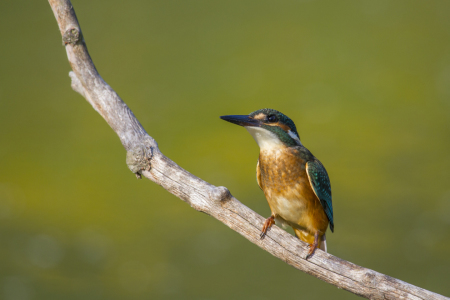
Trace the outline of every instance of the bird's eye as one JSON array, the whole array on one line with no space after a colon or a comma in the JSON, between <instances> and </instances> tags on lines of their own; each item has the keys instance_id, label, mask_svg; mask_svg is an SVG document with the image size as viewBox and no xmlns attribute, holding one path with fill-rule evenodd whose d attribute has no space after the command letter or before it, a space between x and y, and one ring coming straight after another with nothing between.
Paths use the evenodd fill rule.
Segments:
<instances>
[{"instance_id":1,"label":"bird's eye","mask_svg":"<svg viewBox=\"0 0 450 300\"><path fill-rule=\"evenodd\" d=\"M271 122L276 122L277 121L277 117L274 115L269 115L268 117L268 121Z\"/></svg>"}]
</instances>

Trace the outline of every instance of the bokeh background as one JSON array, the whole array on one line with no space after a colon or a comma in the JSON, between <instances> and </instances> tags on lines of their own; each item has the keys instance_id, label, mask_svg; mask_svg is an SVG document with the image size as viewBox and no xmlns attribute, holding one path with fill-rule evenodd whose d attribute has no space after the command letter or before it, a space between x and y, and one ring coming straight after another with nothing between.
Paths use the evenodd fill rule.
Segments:
<instances>
[{"instance_id":1,"label":"bokeh background","mask_svg":"<svg viewBox=\"0 0 450 300\"><path fill-rule=\"evenodd\" d=\"M104 79L117 91L167 156L189 171L215 185L224 185L242 202L265 217L271 212L254 178L258 147L246 130L219 120L220 115L249 113L265 106L283 111L295 121L303 143L325 164L331 178L336 230L327 236L329 252L342 258L450 297L450 1L382 0L248 1L236 0L216 1L72 0L93 60ZM199 213L149 180L138 181L125 165L125 152L116 135L84 99L70 89L69 66L54 16L47 1L4 0L0 1L0 296L1 300L60 299L354 299L358 297L296 270L265 252L213 218Z\"/></svg>"}]
</instances>

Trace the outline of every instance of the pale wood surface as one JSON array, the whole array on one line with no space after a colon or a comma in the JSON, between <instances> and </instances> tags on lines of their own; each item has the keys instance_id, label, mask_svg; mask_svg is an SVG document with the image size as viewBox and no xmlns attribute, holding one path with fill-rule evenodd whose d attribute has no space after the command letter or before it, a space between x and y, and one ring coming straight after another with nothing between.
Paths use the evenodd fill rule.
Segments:
<instances>
[{"instance_id":1,"label":"pale wood surface","mask_svg":"<svg viewBox=\"0 0 450 300\"><path fill-rule=\"evenodd\" d=\"M216 187L187 172L161 153L155 140L147 133L131 111L116 93L99 75L88 53L73 7L69 0L48 0L51 6L58 24L73 72L69 74L72 79L72 88L83 96L106 121L117 134L127 152L127 163L132 172L146 177L189 204L195 209L216 218L253 243L292 266L335 286L366 298L375 299L450 299L383 274L359 266L319 250L308 260L304 259L308 250L306 244L274 225L264 239L260 239L260 232L265 219L235 199L225 187Z\"/></svg>"}]
</instances>

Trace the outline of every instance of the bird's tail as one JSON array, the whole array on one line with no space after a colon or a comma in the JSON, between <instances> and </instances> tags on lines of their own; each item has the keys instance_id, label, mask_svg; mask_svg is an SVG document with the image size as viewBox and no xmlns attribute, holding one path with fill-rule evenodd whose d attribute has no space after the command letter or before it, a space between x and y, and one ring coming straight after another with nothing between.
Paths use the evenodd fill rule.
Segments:
<instances>
[{"instance_id":1,"label":"bird's tail","mask_svg":"<svg viewBox=\"0 0 450 300\"><path fill-rule=\"evenodd\" d=\"M327 246L326 239L326 235L324 234L320 239L319 248L324 251L327 252Z\"/></svg>"},{"instance_id":2,"label":"bird's tail","mask_svg":"<svg viewBox=\"0 0 450 300\"><path fill-rule=\"evenodd\" d=\"M309 244L313 244L314 242L314 235L313 235L308 232L298 229L294 228L294 231L297 237L301 240ZM323 235L319 237L319 243L318 248L326 252L327 252L327 249L326 236L324 233Z\"/></svg>"}]
</instances>

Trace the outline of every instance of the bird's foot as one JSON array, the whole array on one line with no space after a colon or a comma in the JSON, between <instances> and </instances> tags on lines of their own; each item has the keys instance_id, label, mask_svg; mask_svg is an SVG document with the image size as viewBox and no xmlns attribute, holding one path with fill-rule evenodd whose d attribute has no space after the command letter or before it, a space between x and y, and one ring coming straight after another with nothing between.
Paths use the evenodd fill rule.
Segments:
<instances>
[{"instance_id":1,"label":"bird's foot","mask_svg":"<svg viewBox=\"0 0 450 300\"><path fill-rule=\"evenodd\" d=\"M264 225L262 231L260 235L260 238L263 239L266 235L267 232L275 222L274 217L273 215L265 220Z\"/></svg>"},{"instance_id":2,"label":"bird's foot","mask_svg":"<svg viewBox=\"0 0 450 300\"><path fill-rule=\"evenodd\" d=\"M305 259L308 260L314 253L317 247L313 244L309 244L308 246L309 250L307 255Z\"/></svg>"},{"instance_id":3,"label":"bird's foot","mask_svg":"<svg viewBox=\"0 0 450 300\"><path fill-rule=\"evenodd\" d=\"M315 238L313 243L308 245L309 250L307 255L305 259L308 260L314 253L318 246L319 240L319 235L317 231L314 236Z\"/></svg>"}]
</instances>

